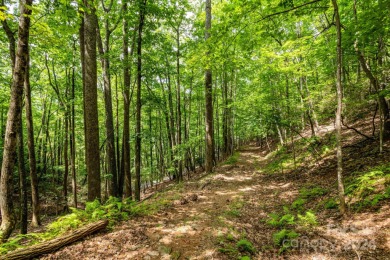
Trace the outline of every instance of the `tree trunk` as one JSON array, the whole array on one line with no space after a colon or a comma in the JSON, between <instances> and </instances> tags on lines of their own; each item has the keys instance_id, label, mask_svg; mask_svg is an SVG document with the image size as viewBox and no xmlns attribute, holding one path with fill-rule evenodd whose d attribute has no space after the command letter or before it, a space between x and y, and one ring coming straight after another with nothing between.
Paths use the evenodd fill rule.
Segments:
<instances>
[{"instance_id":1,"label":"tree trunk","mask_svg":"<svg viewBox=\"0 0 390 260\"><path fill-rule=\"evenodd\" d=\"M205 121L206 143L205 169L207 173L211 173L213 170L215 160L214 141L213 118L213 110L212 79L212 73L210 61L207 65L205 73ZM206 0L206 11L205 38L206 42L210 38L211 20L211 0ZM210 56L210 50L209 49L205 55L209 58Z\"/></svg>"},{"instance_id":2,"label":"tree trunk","mask_svg":"<svg viewBox=\"0 0 390 260\"><path fill-rule=\"evenodd\" d=\"M26 54L28 54L29 34L31 8L27 7L32 5L32 0L22 0L20 3L20 13L18 39L17 50L13 75L13 81L11 91L11 96L9 109L7 119L3 156L3 161L1 170L0 185L0 206L2 221L0 228L0 240L4 241L9 237L14 227L15 223L13 200L13 183L12 176L15 163L15 153L20 122L22 109L22 101L24 89L25 74L28 60Z\"/></svg>"},{"instance_id":3,"label":"tree trunk","mask_svg":"<svg viewBox=\"0 0 390 260\"><path fill-rule=\"evenodd\" d=\"M20 205L20 233L23 234L27 234L27 217L28 212L27 197L27 184L25 164L24 155L23 129L23 121L21 117L20 122L20 127L18 135L18 147L17 158L18 162L19 180L19 193L20 199L19 197ZM22 112L21 115L19 116L22 116Z\"/></svg>"},{"instance_id":4,"label":"tree trunk","mask_svg":"<svg viewBox=\"0 0 390 260\"><path fill-rule=\"evenodd\" d=\"M76 209L77 207L77 189L76 168L76 155L75 124L75 67L73 64L72 73L72 80L71 101L72 99L71 108L71 133L70 138L71 162L72 182L73 204Z\"/></svg>"},{"instance_id":5,"label":"tree trunk","mask_svg":"<svg viewBox=\"0 0 390 260\"><path fill-rule=\"evenodd\" d=\"M340 204L340 211L343 216L346 212L344 192L343 175L342 177L343 172L343 168L342 161L343 161L342 154L342 134L341 130L342 126L341 118L342 114L342 92L343 94L342 87L342 47L341 43L342 39L341 32L341 26L337 0L332 0L334 8L336 22L337 38L337 78L336 82L337 94L337 102L336 121L335 125L336 125L337 154L337 170L338 188Z\"/></svg>"},{"instance_id":6,"label":"tree trunk","mask_svg":"<svg viewBox=\"0 0 390 260\"><path fill-rule=\"evenodd\" d=\"M181 89L180 83L181 85L180 78L180 25L178 25L176 33L176 39L177 49L176 58L177 80L177 145L179 146L181 145L182 141L181 128ZM179 158L178 161L178 180L179 182L183 181L183 163L182 156L183 156L181 147L178 148L180 149L177 149L177 153Z\"/></svg>"},{"instance_id":7,"label":"tree trunk","mask_svg":"<svg viewBox=\"0 0 390 260\"><path fill-rule=\"evenodd\" d=\"M26 96L25 107L26 111L27 125L28 152L29 157L30 175L31 188L32 206L32 217L31 224L34 228L40 225L40 217L39 213L40 209L39 197L38 184L36 161L35 150L33 121L31 99L31 92L29 72L29 66L26 67L26 72L24 85ZM29 55L27 55L28 60L27 64L29 64Z\"/></svg>"},{"instance_id":8,"label":"tree trunk","mask_svg":"<svg viewBox=\"0 0 390 260\"><path fill-rule=\"evenodd\" d=\"M142 77L142 33L144 24L146 4L146 0L141 0L139 6L139 26L138 30L137 51L137 86L136 109L136 126L135 149L135 173L136 177L135 188L135 199L140 202L141 180L141 109L142 103L141 105Z\"/></svg>"},{"instance_id":9,"label":"tree trunk","mask_svg":"<svg viewBox=\"0 0 390 260\"><path fill-rule=\"evenodd\" d=\"M132 186L131 170L130 141L130 112L131 96L130 92L131 78L131 64L130 62L133 55L135 43L136 30L134 28L134 32L131 50L129 55L129 33L128 35L129 27L128 22L126 16L123 20L123 42L124 68L123 72L124 82L124 116L123 139L123 151L122 153L123 157L122 161L123 167L122 181L124 178L124 186L125 190L124 195L127 198L132 198ZM128 4L125 0L122 7L125 15L128 9ZM123 190L123 187L120 187L120 190Z\"/></svg>"},{"instance_id":10,"label":"tree trunk","mask_svg":"<svg viewBox=\"0 0 390 260\"><path fill-rule=\"evenodd\" d=\"M88 179L88 201L92 201L96 199L101 199L101 188L100 165L99 128L97 100L97 80L96 41L97 19L93 2L89 0L85 0L85 4L88 10L84 14L84 29L85 61L84 59L85 69L84 82L85 88L84 99L85 117L84 121L85 127L86 159L86 164Z\"/></svg>"},{"instance_id":11,"label":"tree trunk","mask_svg":"<svg viewBox=\"0 0 390 260\"><path fill-rule=\"evenodd\" d=\"M106 149L108 162L107 167L108 173L111 177L108 184L108 195L116 197L118 196L117 187L117 169L115 151L115 138L113 116L112 101L111 80L109 55L110 47L110 39L111 31L109 28L109 22L107 19L105 22L105 38L104 47L100 34L99 29L97 33L98 39L98 46L99 52L101 56L101 60L103 71L104 92L105 112L105 118L106 138L107 136L106 145Z\"/></svg>"},{"instance_id":12,"label":"tree trunk","mask_svg":"<svg viewBox=\"0 0 390 260\"><path fill-rule=\"evenodd\" d=\"M102 220L95 223L92 223L82 227L74 231L69 234L47 241L29 247L16 250L5 255L0 257L0 260L6 259L9 260L33 259L41 255L53 252L65 246L75 242L97 232L106 228L108 224L108 220Z\"/></svg>"}]
</instances>

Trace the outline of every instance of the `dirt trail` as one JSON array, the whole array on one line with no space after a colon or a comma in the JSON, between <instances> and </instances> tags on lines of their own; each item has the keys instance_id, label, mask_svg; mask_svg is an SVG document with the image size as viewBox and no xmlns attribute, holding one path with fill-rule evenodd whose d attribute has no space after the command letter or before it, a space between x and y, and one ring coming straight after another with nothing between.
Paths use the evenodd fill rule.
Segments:
<instances>
[{"instance_id":1,"label":"dirt trail","mask_svg":"<svg viewBox=\"0 0 390 260\"><path fill-rule=\"evenodd\" d=\"M270 213L281 208L295 199L302 184L314 181L306 176L292 176L288 177L261 173L262 167L265 163L265 155L256 147L251 146L240 151L238 161L230 165L222 165L216 168L215 173L200 180L186 182L183 186L179 198L173 202L171 207L167 208L152 216L136 218L118 225L111 231L93 236L50 255L44 256L43 259L194 259L236 259L232 255L221 253L219 249L225 245L224 239L229 233L236 242L243 236L254 244L257 250L251 259L275 259L279 257L277 249L272 247L272 230L264 221ZM324 259L357 259L353 249L347 251L339 249L335 252L320 252L311 250L303 252L293 250L283 257L293 259L311 258ZM372 259L377 259L378 254L386 260L390 243L386 234L390 229L385 212L382 220L380 214L375 216L381 220L371 224L378 226L377 234L381 247L379 254L374 252ZM323 230L319 227L317 232L310 231L307 235L312 239L321 237L329 241L336 241L338 235L330 234L326 228L331 221L329 219L321 223ZM366 230L367 236L373 236ZM359 236L359 232L353 234ZM337 229L332 230L337 233Z\"/></svg>"}]
</instances>

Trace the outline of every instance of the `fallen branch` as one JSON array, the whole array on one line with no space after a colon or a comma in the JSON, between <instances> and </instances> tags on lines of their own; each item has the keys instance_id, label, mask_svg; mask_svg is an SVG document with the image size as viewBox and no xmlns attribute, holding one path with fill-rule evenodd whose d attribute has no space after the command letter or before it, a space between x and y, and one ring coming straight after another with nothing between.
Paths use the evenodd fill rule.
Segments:
<instances>
[{"instance_id":1,"label":"fallen branch","mask_svg":"<svg viewBox=\"0 0 390 260\"><path fill-rule=\"evenodd\" d=\"M351 130L355 131L356 133L366 138L367 139L373 140L375 138L366 135L355 128L347 125L344 122L342 118L341 122L342 120L342 125L348 129Z\"/></svg>"},{"instance_id":2,"label":"fallen branch","mask_svg":"<svg viewBox=\"0 0 390 260\"><path fill-rule=\"evenodd\" d=\"M53 252L63 247L79 240L98 231L105 229L108 224L108 220L102 220L97 222L86 225L68 234L61 237L57 238L29 247L21 249L16 250L9 253L0 257L0 260L7 259L7 260L20 259L31 259L39 256L45 254Z\"/></svg>"}]
</instances>

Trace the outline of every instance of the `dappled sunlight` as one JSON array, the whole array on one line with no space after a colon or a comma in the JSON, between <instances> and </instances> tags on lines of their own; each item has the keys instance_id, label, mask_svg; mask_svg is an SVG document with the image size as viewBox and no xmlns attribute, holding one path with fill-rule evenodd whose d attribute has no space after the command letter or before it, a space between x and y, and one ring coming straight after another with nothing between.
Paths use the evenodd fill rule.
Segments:
<instances>
[{"instance_id":1,"label":"dappled sunlight","mask_svg":"<svg viewBox=\"0 0 390 260\"><path fill-rule=\"evenodd\" d=\"M237 191L231 191L225 190L223 191L216 191L215 194L218 195L225 196L229 196L231 198L235 198L240 196Z\"/></svg>"},{"instance_id":2,"label":"dappled sunlight","mask_svg":"<svg viewBox=\"0 0 390 260\"><path fill-rule=\"evenodd\" d=\"M281 186L279 187L284 189L289 187L293 184L292 183L288 183L284 184L282 183L278 186Z\"/></svg>"},{"instance_id":3,"label":"dappled sunlight","mask_svg":"<svg viewBox=\"0 0 390 260\"><path fill-rule=\"evenodd\" d=\"M242 192L254 191L255 189L252 187L245 187L247 188L237 189Z\"/></svg>"},{"instance_id":4,"label":"dappled sunlight","mask_svg":"<svg viewBox=\"0 0 390 260\"><path fill-rule=\"evenodd\" d=\"M197 231L193 229L193 227L189 225L185 225L183 226L175 226L171 228L169 228L165 227L160 229L162 233L168 233L174 235L184 235L182 234L191 235L195 235Z\"/></svg>"},{"instance_id":5,"label":"dappled sunlight","mask_svg":"<svg viewBox=\"0 0 390 260\"><path fill-rule=\"evenodd\" d=\"M217 168L215 173L209 175L202 179L201 183L195 182L185 184L184 188L172 191L172 206L157 214L137 220L130 221L122 231L116 231L111 234L112 239L99 244L101 254L105 255L110 251L115 259L222 259L233 259L217 250L225 245L228 236L230 245L234 247L240 239L246 238L256 244L258 250L252 259L277 259L268 257L278 255L278 249L274 249L272 237L276 229L270 228L267 224L271 213L283 214L279 210L287 208L291 211L291 205L300 195L297 181L309 185L305 179L310 177L304 173L304 180L287 174L257 174L263 170L259 164L264 159L257 149L241 151L237 162L233 165L223 165ZM382 213L363 213L353 218L343 220L330 218L327 223L321 223L309 230L301 228L296 231L301 234L299 241L314 243L318 241L326 241L331 246L335 245L337 250L366 241L373 241L374 245L390 249L390 241L387 235L390 229L390 220L387 214L389 207L384 207ZM309 252L304 250L287 255L289 259L334 259L329 253L319 250L314 250L310 248ZM90 246L83 245L83 250L91 253L96 250L92 245L96 245L98 241L93 241ZM298 222L297 212L294 212L295 221ZM357 254L352 251L352 256L356 258ZM312 208L323 207L315 204ZM114 246L119 241L121 247ZM296 228L290 226L281 228ZM225 241L223 245L219 243Z\"/></svg>"},{"instance_id":6,"label":"dappled sunlight","mask_svg":"<svg viewBox=\"0 0 390 260\"><path fill-rule=\"evenodd\" d=\"M291 200L291 198L294 198L298 196L299 192L296 190L289 190L287 191L282 192L277 196L281 199L286 200Z\"/></svg>"},{"instance_id":7,"label":"dappled sunlight","mask_svg":"<svg viewBox=\"0 0 390 260\"><path fill-rule=\"evenodd\" d=\"M204 251L201 255L197 256L196 255L193 259L195 260L196 259L202 260L200 259L215 259L213 258L216 253L216 250L214 249L208 249Z\"/></svg>"},{"instance_id":8,"label":"dappled sunlight","mask_svg":"<svg viewBox=\"0 0 390 260\"><path fill-rule=\"evenodd\" d=\"M230 182L241 182L248 181L252 180L252 177L250 177L242 175L227 176L222 174L218 174L213 177L214 180L220 180Z\"/></svg>"}]
</instances>

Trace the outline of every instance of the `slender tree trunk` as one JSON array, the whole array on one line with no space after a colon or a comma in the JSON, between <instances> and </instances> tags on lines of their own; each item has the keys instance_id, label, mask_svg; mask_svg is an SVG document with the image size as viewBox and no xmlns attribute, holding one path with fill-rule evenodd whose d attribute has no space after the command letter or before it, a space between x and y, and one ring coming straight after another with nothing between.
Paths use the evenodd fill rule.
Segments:
<instances>
[{"instance_id":1,"label":"slender tree trunk","mask_svg":"<svg viewBox=\"0 0 390 260\"><path fill-rule=\"evenodd\" d=\"M5 139L3 155L3 161L1 170L0 185L0 206L2 221L0 228L0 240L4 241L9 237L14 227L15 223L13 200L13 183L12 176L15 163L15 154L21 116L22 108L22 101L24 89L25 74L28 60L26 54L28 54L29 34L31 8L26 6L32 6L32 0L22 0L20 3L20 12L18 40L14 71L13 72L13 81L11 91L11 96L9 109L7 119L7 125L5 135Z\"/></svg>"},{"instance_id":2,"label":"slender tree trunk","mask_svg":"<svg viewBox=\"0 0 390 260\"><path fill-rule=\"evenodd\" d=\"M18 150L17 155L19 176L19 180L20 210L20 233L23 234L27 234L27 224L28 226L27 219L28 210L27 199L27 184L25 164L24 156L23 127L23 121L21 117L18 135ZM20 116L22 117L22 112Z\"/></svg>"},{"instance_id":3,"label":"slender tree trunk","mask_svg":"<svg viewBox=\"0 0 390 260\"><path fill-rule=\"evenodd\" d=\"M205 169L207 173L212 173L215 161L214 140L213 117L213 109L212 78L212 74L211 65L209 61L205 73L205 121L206 143ZM211 22L212 17L211 16L211 0L206 0L206 9L205 38L206 42L210 38ZM206 55L210 60L210 50L208 50Z\"/></svg>"},{"instance_id":4,"label":"slender tree trunk","mask_svg":"<svg viewBox=\"0 0 390 260\"><path fill-rule=\"evenodd\" d=\"M176 33L176 42L177 46L176 59L177 81L177 134L177 144L179 147L177 151L179 157L178 162L178 180L179 182L183 181L183 169L182 150L180 146L182 142L181 127L182 123L181 122L181 97L180 66L180 25L178 25Z\"/></svg>"},{"instance_id":5,"label":"slender tree trunk","mask_svg":"<svg viewBox=\"0 0 390 260\"><path fill-rule=\"evenodd\" d=\"M32 217L31 226L36 227L40 225L40 213L39 215L40 207L39 198L38 183L37 172L35 151L34 134L34 128L32 112L31 97L31 92L29 72L29 66L27 66L26 71L24 86L25 87L26 99L25 105L27 122L27 129L28 149L30 172L31 192L32 202ZM29 54L28 57L28 63L29 65Z\"/></svg>"},{"instance_id":6,"label":"slender tree trunk","mask_svg":"<svg viewBox=\"0 0 390 260\"><path fill-rule=\"evenodd\" d=\"M77 189L76 168L76 150L75 129L75 66L73 66L72 71L72 84L71 97L72 101L71 106L71 134L70 138L71 156L71 164L72 180L73 204L76 209L77 207Z\"/></svg>"},{"instance_id":7,"label":"slender tree trunk","mask_svg":"<svg viewBox=\"0 0 390 260\"><path fill-rule=\"evenodd\" d=\"M124 80L124 116L123 139L123 151L122 153L123 157L122 162L123 166L123 170L122 181L124 177L124 186L125 190L124 195L127 198L132 198L132 187L131 168L130 164L131 160L130 151L130 112L131 96L130 92L131 78L131 65L130 61L133 54L135 43L136 30L134 30L133 40L130 55L129 52L129 33L128 35L129 27L128 22L126 16L123 20L123 44L124 66L123 74ZM128 5L127 1L124 1L122 8L125 15L127 15ZM120 187L120 190L123 190L123 187Z\"/></svg>"},{"instance_id":8,"label":"slender tree trunk","mask_svg":"<svg viewBox=\"0 0 390 260\"><path fill-rule=\"evenodd\" d=\"M146 4L146 0L141 0L139 6L139 25L138 29L137 50L137 86L136 109L136 126L135 149L135 173L136 177L135 188L135 199L140 202L141 180L141 113L142 105L141 101L142 81L142 35L144 23L145 15Z\"/></svg>"},{"instance_id":9,"label":"slender tree trunk","mask_svg":"<svg viewBox=\"0 0 390 260\"><path fill-rule=\"evenodd\" d=\"M337 78L336 82L337 94L337 100L336 123L336 128L337 150L337 168L338 188L340 204L340 211L343 216L346 212L344 192L343 175L343 170L342 145L341 119L342 113L342 92L343 94L342 87L342 62L341 27L339 12L338 7L337 0L332 0L334 8L336 22L337 38Z\"/></svg>"},{"instance_id":10,"label":"slender tree trunk","mask_svg":"<svg viewBox=\"0 0 390 260\"><path fill-rule=\"evenodd\" d=\"M109 28L109 23L108 18L105 22L105 38L104 47L100 34L99 29L97 33L98 41L98 46L99 52L101 56L101 60L103 71L104 92L105 112L105 122L106 134L107 138L106 142L107 162L108 160L107 168L108 174L111 176L108 183L108 195L114 197L118 196L117 187L117 169L115 151L115 139L114 124L112 104L112 99L110 65L110 61L108 56L110 51L110 39L111 31Z\"/></svg>"},{"instance_id":11,"label":"slender tree trunk","mask_svg":"<svg viewBox=\"0 0 390 260\"><path fill-rule=\"evenodd\" d=\"M85 136L86 150L86 164L88 179L88 201L92 201L96 199L101 199L101 188L99 142L99 128L97 100L97 81L96 40L97 20L96 13L93 1L89 0L85 0L85 5L88 10L84 14L84 29L85 61L84 59L85 69L84 81L85 88L84 99L85 117L84 121L86 134Z\"/></svg>"},{"instance_id":12,"label":"slender tree trunk","mask_svg":"<svg viewBox=\"0 0 390 260\"><path fill-rule=\"evenodd\" d=\"M121 151L120 144L119 121L119 104L118 83L118 75L119 74L115 73L115 96L116 106L115 110L116 114L116 124L115 128L116 132L116 156L117 162L118 184L118 197L121 198L123 197L123 170L123 161L121 161L121 158L123 153L123 149ZM123 144L122 147L123 148Z\"/></svg>"},{"instance_id":13,"label":"slender tree trunk","mask_svg":"<svg viewBox=\"0 0 390 260\"><path fill-rule=\"evenodd\" d=\"M175 158L175 149L176 145L175 130L175 115L174 111L172 89L171 84L170 69L170 65L168 59L166 62L167 74L167 78L168 98L169 120L169 127L168 131L170 132L169 134L171 137L171 143L172 141L171 148L172 146L171 153L171 163L173 167L174 165L173 178L176 179L177 177L177 164L174 158Z\"/></svg>"},{"instance_id":14,"label":"slender tree trunk","mask_svg":"<svg viewBox=\"0 0 390 260\"><path fill-rule=\"evenodd\" d=\"M68 211L68 187L69 167L69 155L68 151L69 143L69 109L67 105L65 115L64 121L65 119L64 126L65 130L64 143L64 151L63 155L64 159L64 170L63 189L64 207L64 211Z\"/></svg>"}]
</instances>

